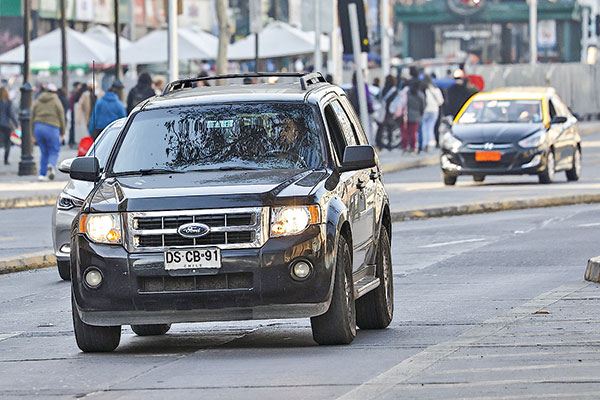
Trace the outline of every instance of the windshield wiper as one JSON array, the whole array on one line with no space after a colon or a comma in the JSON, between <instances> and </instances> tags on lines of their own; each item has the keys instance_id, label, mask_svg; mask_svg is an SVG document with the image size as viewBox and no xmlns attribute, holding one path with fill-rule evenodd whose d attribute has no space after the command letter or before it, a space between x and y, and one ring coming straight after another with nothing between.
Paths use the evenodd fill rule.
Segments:
<instances>
[{"instance_id":1,"label":"windshield wiper","mask_svg":"<svg viewBox=\"0 0 600 400\"><path fill-rule=\"evenodd\" d=\"M260 170L264 168L249 167L235 166L221 166L223 167L213 168L204 168L185 170L185 172L195 172L216 171L239 171L256 170Z\"/></svg>"},{"instance_id":2,"label":"windshield wiper","mask_svg":"<svg viewBox=\"0 0 600 400\"><path fill-rule=\"evenodd\" d=\"M141 175L166 174L178 173L182 173L185 171L168 169L156 168L149 168L147 169L141 169L133 171L127 171L114 173L115 176L136 175Z\"/></svg>"}]
</instances>

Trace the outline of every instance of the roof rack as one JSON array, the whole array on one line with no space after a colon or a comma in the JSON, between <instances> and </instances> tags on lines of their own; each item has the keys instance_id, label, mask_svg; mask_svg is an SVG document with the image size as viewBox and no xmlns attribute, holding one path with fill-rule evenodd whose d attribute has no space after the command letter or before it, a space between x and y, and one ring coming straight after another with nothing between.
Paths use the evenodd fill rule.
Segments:
<instances>
[{"instance_id":1,"label":"roof rack","mask_svg":"<svg viewBox=\"0 0 600 400\"><path fill-rule=\"evenodd\" d=\"M308 86L312 84L323 83L327 82L321 72L307 73L265 72L256 72L254 73L250 73L230 74L202 77L183 79L171 82L166 86L162 93L164 95L173 91L192 87L195 82L225 79L240 78L283 77L294 77L299 79L302 90L307 90Z\"/></svg>"}]
</instances>

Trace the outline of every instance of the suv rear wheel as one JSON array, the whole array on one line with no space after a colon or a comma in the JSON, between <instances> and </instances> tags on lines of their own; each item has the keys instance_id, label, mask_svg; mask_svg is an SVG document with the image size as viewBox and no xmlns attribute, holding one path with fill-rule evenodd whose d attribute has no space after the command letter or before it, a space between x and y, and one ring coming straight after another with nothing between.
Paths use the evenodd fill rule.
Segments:
<instances>
[{"instance_id":1,"label":"suv rear wheel","mask_svg":"<svg viewBox=\"0 0 600 400\"><path fill-rule=\"evenodd\" d=\"M62 279L66 281L70 281L71 280L70 271L70 261L57 261L57 266L59 275Z\"/></svg>"},{"instance_id":2,"label":"suv rear wheel","mask_svg":"<svg viewBox=\"0 0 600 400\"><path fill-rule=\"evenodd\" d=\"M121 331L121 326L95 326L89 325L82 321L76 309L73 298L72 299L72 310L74 330L76 341L79 348L84 352L110 352L116 349L120 343Z\"/></svg>"},{"instance_id":3,"label":"suv rear wheel","mask_svg":"<svg viewBox=\"0 0 600 400\"><path fill-rule=\"evenodd\" d=\"M353 289L352 268L352 260L349 246L344 237L340 235L338 241L333 293L331 303L328 310L325 314L311 318L311 325L314 340L321 345L332 345L347 344L351 343L356 335L356 312Z\"/></svg>"},{"instance_id":4,"label":"suv rear wheel","mask_svg":"<svg viewBox=\"0 0 600 400\"><path fill-rule=\"evenodd\" d=\"M391 248L389 235L386 228L382 227L381 230L377 254L376 271L376 276L379 277L380 282L379 286L375 289L356 300L357 325L362 329L382 329L387 327L390 323L393 317L393 279L391 257Z\"/></svg>"},{"instance_id":5,"label":"suv rear wheel","mask_svg":"<svg viewBox=\"0 0 600 400\"><path fill-rule=\"evenodd\" d=\"M131 329L139 336L150 336L163 335L169 331L171 324L150 324L146 325L131 325Z\"/></svg>"}]
</instances>

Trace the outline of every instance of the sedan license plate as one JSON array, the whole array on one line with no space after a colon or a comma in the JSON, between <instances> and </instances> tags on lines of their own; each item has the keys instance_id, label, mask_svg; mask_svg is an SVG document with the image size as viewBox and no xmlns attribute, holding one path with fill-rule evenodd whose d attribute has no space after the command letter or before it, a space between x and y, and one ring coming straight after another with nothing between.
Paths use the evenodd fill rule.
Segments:
<instances>
[{"instance_id":1,"label":"sedan license plate","mask_svg":"<svg viewBox=\"0 0 600 400\"><path fill-rule=\"evenodd\" d=\"M210 248L192 249L187 249L171 250L165 251L164 256L165 270L196 269L216 269L221 268L221 258L220 249L216 247L208 247Z\"/></svg>"},{"instance_id":2,"label":"sedan license plate","mask_svg":"<svg viewBox=\"0 0 600 400\"><path fill-rule=\"evenodd\" d=\"M501 152L497 151L477 151L475 154L475 161L482 162L487 161L491 161L496 162L501 160Z\"/></svg>"}]
</instances>

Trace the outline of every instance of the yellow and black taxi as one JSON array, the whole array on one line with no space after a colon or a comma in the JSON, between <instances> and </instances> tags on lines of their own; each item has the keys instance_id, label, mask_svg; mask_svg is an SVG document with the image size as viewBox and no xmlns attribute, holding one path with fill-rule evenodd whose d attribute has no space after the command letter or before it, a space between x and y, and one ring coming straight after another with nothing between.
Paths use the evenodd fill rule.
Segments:
<instances>
[{"instance_id":1,"label":"yellow and black taxi","mask_svg":"<svg viewBox=\"0 0 600 400\"><path fill-rule=\"evenodd\" d=\"M581 140L578 129L577 119L552 88L538 87L519 87L517 88L506 88L476 94L469 99L456 116L451 128L442 140L441 167L443 174L443 180L446 185L454 185L459 175L472 175L475 182L482 182L486 175L538 175L540 183L552 183L557 171L566 171L566 176L569 181L578 180L581 172Z\"/></svg>"}]
</instances>

